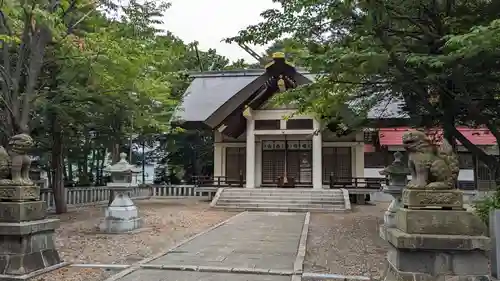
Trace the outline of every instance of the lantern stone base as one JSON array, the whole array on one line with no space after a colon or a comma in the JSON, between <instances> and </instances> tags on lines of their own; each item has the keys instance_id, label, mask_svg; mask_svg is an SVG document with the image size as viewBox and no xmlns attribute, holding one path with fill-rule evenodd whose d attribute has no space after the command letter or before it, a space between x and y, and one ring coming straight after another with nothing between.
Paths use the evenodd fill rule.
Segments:
<instances>
[{"instance_id":1,"label":"lantern stone base","mask_svg":"<svg viewBox=\"0 0 500 281\"><path fill-rule=\"evenodd\" d=\"M398 209L396 213L396 226L392 228L382 226L380 230L381 237L392 245L387 254L386 263L386 271L382 279L386 281L449 281L483 281L490 280L488 257L486 253L490 248L490 239L484 235L486 229L476 216L467 211L423 210Z\"/></svg>"},{"instance_id":2,"label":"lantern stone base","mask_svg":"<svg viewBox=\"0 0 500 281\"><path fill-rule=\"evenodd\" d=\"M100 224L100 230L107 233L124 233L132 231L138 229L142 226L142 221L139 217L137 208L126 192L120 192L115 198L110 206L106 209L104 221Z\"/></svg>"}]
</instances>

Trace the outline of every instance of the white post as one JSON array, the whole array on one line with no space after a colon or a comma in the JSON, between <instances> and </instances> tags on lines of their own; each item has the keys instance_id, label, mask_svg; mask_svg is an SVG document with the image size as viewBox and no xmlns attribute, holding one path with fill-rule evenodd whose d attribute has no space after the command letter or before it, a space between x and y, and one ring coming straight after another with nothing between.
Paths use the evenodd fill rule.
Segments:
<instances>
[{"instance_id":1,"label":"white post","mask_svg":"<svg viewBox=\"0 0 500 281\"><path fill-rule=\"evenodd\" d=\"M365 166L364 159L364 143L362 142L358 142L358 143L356 146L356 177L361 178L365 177L364 176L364 170Z\"/></svg>"},{"instance_id":2,"label":"white post","mask_svg":"<svg viewBox=\"0 0 500 281\"><path fill-rule=\"evenodd\" d=\"M261 154L262 148L262 143L258 141L257 141L255 145L255 149L256 153L255 154L255 183L254 181L255 186L261 186L262 184L262 152Z\"/></svg>"},{"instance_id":3,"label":"white post","mask_svg":"<svg viewBox=\"0 0 500 281\"><path fill-rule=\"evenodd\" d=\"M313 189L322 189L323 184L322 183L322 136L320 128L320 124L317 120L313 120L314 129L318 134L313 135L312 144L312 163Z\"/></svg>"},{"instance_id":4,"label":"white post","mask_svg":"<svg viewBox=\"0 0 500 281\"><path fill-rule=\"evenodd\" d=\"M255 146L254 123L254 119L247 117L246 143L246 188L255 188Z\"/></svg>"},{"instance_id":5,"label":"white post","mask_svg":"<svg viewBox=\"0 0 500 281\"><path fill-rule=\"evenodd\" d=\"M213 167L214 169L214 177L219 177L223 176L223 149L224 149L221 142L222 142L222 137L221 135L217 130L214 134L214 163Z\"/></svg>"}]
</instances>

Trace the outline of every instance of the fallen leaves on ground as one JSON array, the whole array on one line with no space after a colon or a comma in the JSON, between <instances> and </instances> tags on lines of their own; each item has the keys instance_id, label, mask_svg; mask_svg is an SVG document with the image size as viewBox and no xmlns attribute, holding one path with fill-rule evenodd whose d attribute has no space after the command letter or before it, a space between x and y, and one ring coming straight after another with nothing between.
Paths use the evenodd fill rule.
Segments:
<instances>
[{"instance_id":1,"label":"fallen leaves on ground","mask_svg":"<svg viewBox=\"0 0 500 281\"><path fill-rule=\"evenodd\" d=\"M311 214L311 219L308 236L307 250L304 267L307 272L327 273L347 275L365 276L369 277L378 278L382 273L384 266L385 256L388 249L388 244L380 238L378 229L379 225L383 223L383 215L389 205L386 203L377 203L377 205L371 205L355 206L352 213L340 214Z\"/></svg>"},{"instance_id":2,"label":"fallen leaves on ground","mask_svg":"<svg viewBox=\"0 0 500 281\"><path fill-rule=\"evenodd\" d=\"M132 264L160 252L167 250L183 240L200 232L234 215L233 213L210 210L208 203L192 199L167 199L163 200L142 200L136 202L140 216L144 222L143 229L132 234L101 234L96 231L97 227L104 218L104 207L82 208L71 213L55 216L61 220L61 226L56 232L55 241L62 259L66 262L92 264ZM38 277L33 281L100 281L117 272L100 269L82 268L71 268L67 267Z\"/></svg>"}]
</instances>

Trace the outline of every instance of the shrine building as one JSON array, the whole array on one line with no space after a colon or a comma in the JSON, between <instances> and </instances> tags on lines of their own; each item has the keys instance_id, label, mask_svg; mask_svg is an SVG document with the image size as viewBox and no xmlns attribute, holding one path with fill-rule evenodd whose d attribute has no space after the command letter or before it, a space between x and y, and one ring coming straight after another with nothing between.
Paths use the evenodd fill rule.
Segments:
<instances>
[{"instance_id":1,"label":"shrine building","mask_svg":"<svg viewBox=\"0 0 500 281\"><path fill-rule=\"evenodd\" d=\"M372 179L381 178L378 172L385 166L392 162L392 154L396 151L403 151L401 136L407 130L408 116L401 111L402 101L390 99L383 100L368 112L368 120L371 127L355 132L346 131L340 135L338 128L333 126L320 130L320 123L311 116L305 115L293 115L297 108L292 105L275 107L270 102L271 97L285 90L309 83L314 83L316 75L298 69L286 61L283 53L276 53L273 57L273 61L261 70L226 71L197 73L192 75L193 80L186 92L176 117L180 125L187 128L204 128L214 132L214 164L213 179L221 183L242 182L245 187L250 188L287 186L320 189L331 187L337 183L350 182L352 186L361 183L365 186ZM488 189L495 185L489 172L459 145L459 155L461 166L459 179L461 189ZM467 138L487 151L497 151L495 139L487 130L464 128L458 128Z\"/></svg>"}]
</instances>

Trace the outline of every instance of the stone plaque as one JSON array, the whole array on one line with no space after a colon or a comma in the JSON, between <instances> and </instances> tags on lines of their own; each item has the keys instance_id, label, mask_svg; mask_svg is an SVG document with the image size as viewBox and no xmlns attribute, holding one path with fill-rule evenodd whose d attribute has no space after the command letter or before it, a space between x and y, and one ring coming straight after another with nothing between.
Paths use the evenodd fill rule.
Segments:
<instances>
[{"instance_id":1,"label":"stone plaque","mask_svg":"<svg viewBox=\"0 0 500 281\"><path fill-rule=\"evenodd\" d=\"M30 186L0 186L0 200L18 201L29 200L40 200L40 187L36 185L32 185Z\"/></svg>"},{"instance_id":2,"label":"stone plaque","mask_svg":"<svg viewBox=\"0 0 500 281\"><path fill-rule=\"evenodd\" d=\"M39 220L45 218L46 209L45 202L41 201L31 201L26 202L0 202L0 222L21 222L26 221Z\"/></svg>"},{"instance_id":3,"label":"stone plaque","mask_svg":"<svg viewBox=\"0 0 500 281\"><path fill-rule=\"evenodd\" d=\"M464 210L463 205L463 195L462 191L456 189L450 190L442 190L420 189L406 189L403 191L402 202L404 207L410 209L442 208L446 208L460 210Z\"/></svg>"},{"instance_id":4,"label":"stone plaque","mask_svg":"<svg viewBox=\"0 0 500 281\"><path fill-rule=\"evenodd\" d=\"M447 235L460 235L481 236L486 234L487 230L483 222L472 212L459 210L442 210L438 211L434 210L423 210L405 209L401 208L396 211L396 227L402 231L409 234L424 234Z\"/></svg>"}]
</instances>

